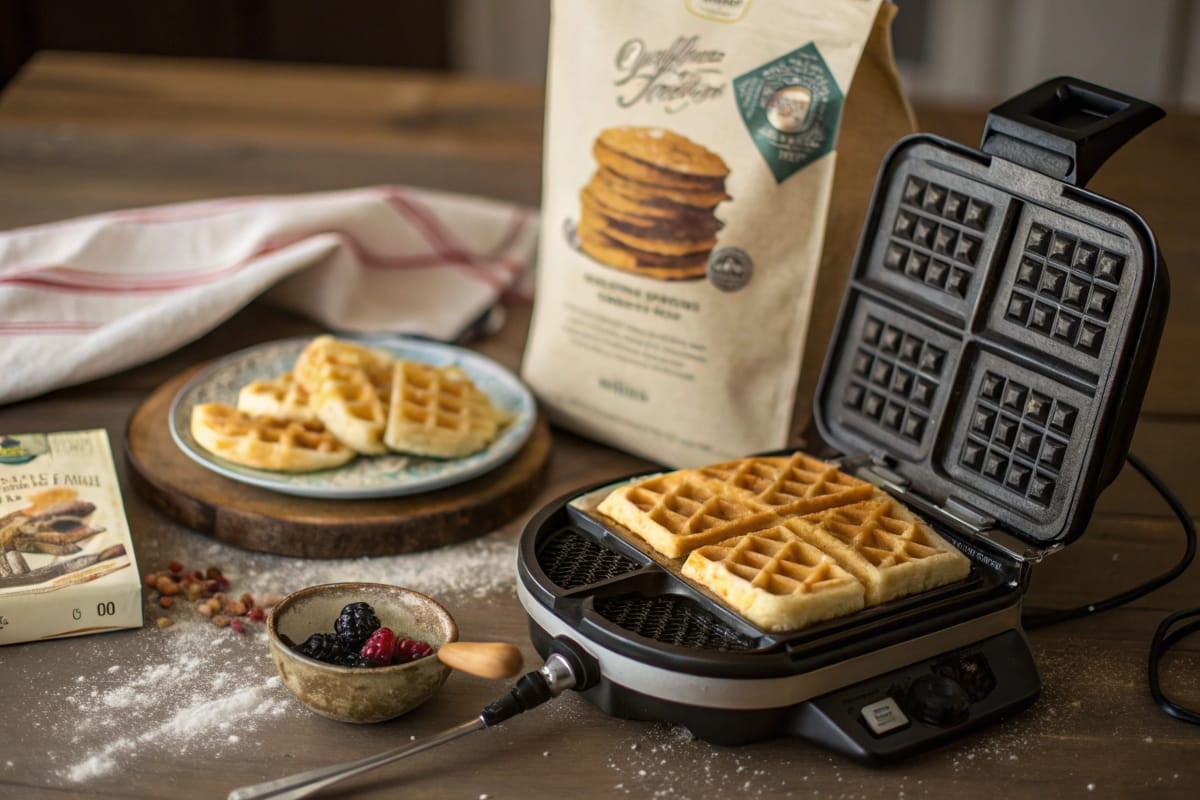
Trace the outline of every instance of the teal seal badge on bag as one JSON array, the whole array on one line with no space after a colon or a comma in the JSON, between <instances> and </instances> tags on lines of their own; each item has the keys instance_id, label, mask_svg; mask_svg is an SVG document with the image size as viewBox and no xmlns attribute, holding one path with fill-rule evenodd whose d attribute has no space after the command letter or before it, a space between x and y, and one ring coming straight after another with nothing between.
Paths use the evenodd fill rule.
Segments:
<instances>
[{"instance_id":1,"label":"teal seal badge on bag","mask_svg":"<svg viewBox=\"0 0 1200 800\"><path fill-rule=\"evenodd\" d=\"M758 149L779 183L831 151L835 142L844 96L816 46L812 42L734 79L733 84L736 101L742 118Z\"/></svg>"}]
</instances>

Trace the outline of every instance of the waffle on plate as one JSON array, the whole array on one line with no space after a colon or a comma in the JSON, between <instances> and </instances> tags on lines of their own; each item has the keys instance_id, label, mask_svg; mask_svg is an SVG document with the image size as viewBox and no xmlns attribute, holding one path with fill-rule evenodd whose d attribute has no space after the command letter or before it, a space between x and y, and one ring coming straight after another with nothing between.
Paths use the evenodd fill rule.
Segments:
<instances>
[{"instance_id":1,"label":"waffle on plate","mask_svg":"<svg viewBox=\"0 0 1200 800\"><path fill-rule=\"evenodd\" d=\"M390 352L326 335L313 338L298 354L290 372L248 382L239 389L236 409L216 402L195 407L190 424L195 441L209 451L235 463L265 470L296 472L313 471L342 466L357 455L370 456L393 453L455 459L481 451L494 441L508 420L459 366L435 366L395 357Z\"/></svg>"}]
</instances>

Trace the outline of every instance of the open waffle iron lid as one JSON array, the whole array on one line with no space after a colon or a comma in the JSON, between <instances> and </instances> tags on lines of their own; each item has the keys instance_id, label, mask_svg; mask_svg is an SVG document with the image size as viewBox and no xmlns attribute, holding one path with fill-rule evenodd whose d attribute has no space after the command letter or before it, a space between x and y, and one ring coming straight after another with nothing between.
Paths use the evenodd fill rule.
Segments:
<instances>
[{"instance_id":1,"label":"open waffle iron lid","mask_svg":"<svg viewBox=\"0 0 1200 800\"><path fill-rule=\"evenodd\" d=\"M997 537L1023 558L1035 558L1081 535L1099 493L1121 471L1165 320L1168 292L1167 274L1148 226L1130 209L1083 189L1085 182L1116 149L1164 114L1158 107L1075 79L1058 77L1007 101L989 112L980 152L927 134L908 137L894 147L881 168L851 276L817 390L814 417L823 441L848 458L871 463L910 502L972 531Z\"/></svg>"}]
</instances>

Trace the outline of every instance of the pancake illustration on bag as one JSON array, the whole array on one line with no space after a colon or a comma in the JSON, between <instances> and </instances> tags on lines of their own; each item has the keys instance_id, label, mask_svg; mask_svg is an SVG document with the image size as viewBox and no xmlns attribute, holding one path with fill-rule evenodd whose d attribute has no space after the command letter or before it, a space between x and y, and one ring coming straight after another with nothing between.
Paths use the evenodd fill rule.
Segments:
<instances>
[{"instance_id":1,"label":"pancake illustration on bag","mask_svg":"<svg viewBox=\"0 0 1200 800\"><path fill-rule=\"evenodd\" d=\"M579 248L601 264L665 281L703 278L722 223L714 214L717 205L731 199L724 186L730 170L723 159L703 146L673 131L655 127L614 127L601 132L592 146L598 168L580 193L581 211L577 231Z\"/></svg>"}]
</instances>

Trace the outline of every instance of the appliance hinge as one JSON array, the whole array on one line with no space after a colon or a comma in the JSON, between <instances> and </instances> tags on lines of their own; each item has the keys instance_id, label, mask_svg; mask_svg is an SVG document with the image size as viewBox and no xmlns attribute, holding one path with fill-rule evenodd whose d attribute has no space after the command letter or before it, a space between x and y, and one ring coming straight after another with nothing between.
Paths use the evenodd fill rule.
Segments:
<instances>
[{"instance_id":1,"label":"appliance hinge","mask_svg":"<svg viewBox=\"0 0 1200 800\"><path fill-rule=\"evenodd\" d=\"M999 551L1009 558L1018 562L1038 562L1050 551L1036 548L998 527L996 520L961 499L951 496L941 503L914 490L909 479L889 467L890 459L886 454L854 454L840 460L839 465L843 470L880 488L929 520L935 521L960 534L963 541L984 540L992 548Z\"/></svg>"},{"instance_id":2,"label":"appliance hinge","mask_svg":"<svg viewBox=\"0 0 1200 800\"><path fill-rule=\"evenodd\" d=\"M976 536L1018 562L1038 562L1055 548L1046 549L1033 546L999 527L994 518L989 517L973 506L958 498L952 496L947 498L940 510Z\"/></svg>"}]
</instances>

